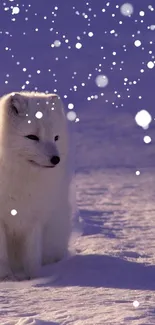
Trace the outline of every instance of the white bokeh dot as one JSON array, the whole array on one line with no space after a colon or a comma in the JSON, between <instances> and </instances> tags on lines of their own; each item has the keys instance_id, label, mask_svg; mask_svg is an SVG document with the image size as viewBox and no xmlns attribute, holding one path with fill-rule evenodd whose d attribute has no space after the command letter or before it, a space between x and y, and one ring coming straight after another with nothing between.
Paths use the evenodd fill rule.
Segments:
<instances>
[{"instance_id":1,"label":"white bokeh dot","mask_svg":"<svg viewBox=\"0 0 155 325\"><path fill-rule=\"evenodd\" d=\"M103 75L98 75L95 80L97 86L101 88L104 87L106 87L107 86L109 81L107 76Z\"/></svg>"},{"instance_id":2,"label":"white bokeh dot","mask_svg":"<svg viewBox=\"0 0 155 325\"><path fill-rule=\"evenodd\" d=\"M139 307L139 303L136 299L133 303L133 305L135 308Z\"/></svg>"},{"instance_id":3,"label":"white bokeh dot","mask_svg":"<svg viewBox=\"0 0 155 325\"><path fill-rule=\"evenodd\" d=\"M76 43L75 47L78 49L82 48L82 44L78 42L79 43Z\"/></svg>"},{"instance_id":4,"label":"white bokeh dot","mask_svg":"<svg viewBox=\"0 0 155 325\"><path fill-rule=\"evenodd\" d=\"M147 67L150 69L153 69L154 67L154 62L150 61L147 63Z\"/></svg>"},{"instance_id":5,"label":"white bokeh dot","mask_svg":"<svg viewBox=\"0 0 155 325\"><path fill-rule=\"evenodd\" d=\"M145 135L143 139L146 144L150 143L151 141L151 137L146 135L146 137Z\"/></svg>"},{"instance_id":6,"label":"white bokeh dot","mask_svg":"<svg viewBox=\"0 0 155 325\"><path fill-rule=\"evenodd\" d=\"M145 12L144 11L140 11L139 14L140 16L144 16L145 14Z\"/></svg>"},{"instance_id":7,"label":"white bokeh dot","mask_svg":"<svg viewBox=\"0 0 155 325\"><path fill-rule=\"evenodd\" d=\"M17 210L16 209L12 209L11 211L11 215L15 216L17 214Z\"/></svg>"},{"instance_id":8,"label":"white bokeh dot","mask_svg":"<svg viewBox=\"0 0 155 325\"><path fill-rule=\"evenodd\" d=\"M35 113L36 118L41 119L43 115L43 113L39 111L37 111L36 115Z\"/></svg>"},{"instance_id":9,"label":"white bokeh dot","mask_svg":"<svg viewBox=\"0 0 155 325\"><path fill-rule=\"evenodd\" d=\"M75 121L77 116L75 112L73 111L71 111L67 113L67 119L71 121Z\"/></svg>"},{"instance_id":10,"label":"white bokeh dot","mask_svg":"<svg viewBox=\"0 0 155 325\"><path fill-rule=\"evenodd\" d=\"M125 16L131 16L133 14L134 8L133 10L133 5L130 3L123 3L125 4L121 5L120 10L121 14Z\"/></svg>"},{"instance_id":11,"label":"white bokeh dot","mask_svg":"<svg viewBox=\"0 0 155 325\"><path fill-rule=\"evenodd\" d=\"M139 40L135 40L134 43L135 46L137 47L141 46L141 41Z\"/></svg>"},{"instance_id":12,"label":"white bokeh dot","mask_svg":"<svg viewBox=\"0 0 155 325\"><path fill-rule=\"evenodd\" d=\"M12 10L12 15L17 14L21 11L20 10L19 7L13 7Z\"/></svg>"},{"instance_id":13,"label":"white bokeh dot","mask_svg":"<svg viewBox=\"0 0 155 325\"><path fill-rule=\"evenodd\" d=\"M155 25L151 25L150 28L152 31L155 30Z\"/></svg>"},{"instance_id":14,"label":"white bokeh dot","mask_svg":"<svg viewBox=\"0 0 155 325\"><path fill-rule=\"evenodd\" d=\"M150 115L148 111L144 110L142 110L138 112L135 117L135 120L137 124L145 129L147 129L152 120L152 116Z\"/></svg>"},{"instance_id":15,"label":"white bokeh dot","mask_svg":"<svg viewBox=\"0 0 155 325\"><path fill-rule=\"evenodd\" d=\"M68 109L73 109L74 108L74 104L70 103L68 105Z\"/></svg>"},{"instance_id":16,"label":"white bokeh dot","mask_svg":"<svg viewBox=\"0 0 155 325\"><path fill-rule=\"evenodd\" d=\"M56 47L60 47L61 43L61 41L57 40L54 41L54 46Z\"/></svg>"}]
</instances>

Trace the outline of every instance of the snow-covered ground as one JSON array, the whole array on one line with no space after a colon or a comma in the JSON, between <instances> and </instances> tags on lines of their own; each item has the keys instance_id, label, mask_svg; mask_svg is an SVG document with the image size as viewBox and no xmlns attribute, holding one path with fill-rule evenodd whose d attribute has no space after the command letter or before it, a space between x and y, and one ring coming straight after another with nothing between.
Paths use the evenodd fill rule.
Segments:
<instances>
[{"instance_id":1,"label":"snow-covered ground","mask_svg":"<svg viewBox=\"0 0 155 325\"><path fill-rule=\"evenodd\" d=\"M154 0L132 0L133 12L130 17L122 15L120 11L123 0L109 1L48 0L44 1L33 0L31 4L21 0L18 6L14 1L0 2L1 23L0 30L0 59L1 65L0 94L23 89L30 90L50 91L57 90L63 99L67 108L68 104L72 103L79 119L78 123L72 123L75 135L76 153L75 158L76 170L77 202L81 217L81 226L83 230L72 244L70 256L57 264L43 268L42 278L31 281L11 282L0 282L0 325L125 325L155 325L155 148L155 111L154 104L155 100L154 81L155 29L154 25L155 19ZM149 128L145 130L136 125L134 118L137 112L143 109L148 110L153 117ZM94 80L99 74L106 75L109 81L106 87L98 88ZM142 140L145 135L150 136L151 141L148 145ZM61 41L61 46L52 47L55 40ZM79 49L75 48L77 43L83 46ZM140 41L139 46L135 46L135 41Z\"/></svg>"},{"instance_id":2,"label":"snow-covered ground","mask_svg":"<svg viewBox=\"0 0 155 325\"><path fill-rule=\"evenodd\" d=\"M105 129L92 127L97 121L91 110L90 119L87 128L90 139L89 145L95 148L94 153L98 152L100 167L95 168L96 161L90 161L90 168L86 165L86 171L82 165L76 175L77 191L77 200L82 220L83 234L78 237L72 249L72 255L67 259L52 266L43 268L43 278L31 281L15 283L0 283L0 324L17 325L33 324L40 325L46 324L77 325L118 324L150 325L155 323L155 313L154 309L155 299L154 291L155 287L155 200L155 167L140 167L141 174L137 176L135 167L119 167L117 159L117 166L113 167L116 154L111 155L111 167L102 167L102 160L104 165L104 158L108 157L109 151L113 152L112 143L103 135ZM126 157L132 148L135 152L135 162L142 153L140 149L133 148L128 137L117 137L117 132L120 133L120 126L117 122L122 115L121 113L117 120L113 114L104 126L108 131L112 124L118 142L118 153L121 146L123 151L126 145ZM86 127L77 131L77 142L80 137L85 139ZM131 127L129 122L131 137L136 138L137 128ZM85 141L81 142L81 149L77 147L77 154L84 152ZM127 122L123 121L121 129L127 132ZM98 110L98 122L102 119L101 110ZM97 128L96 137L92 132ZM92 156L88 155L87 163ZM99 156L102 149L104 154ZM88 130L90 125L93 131ZM127 113L127 121L129 121Z\"/></svg>"}]
</instances>

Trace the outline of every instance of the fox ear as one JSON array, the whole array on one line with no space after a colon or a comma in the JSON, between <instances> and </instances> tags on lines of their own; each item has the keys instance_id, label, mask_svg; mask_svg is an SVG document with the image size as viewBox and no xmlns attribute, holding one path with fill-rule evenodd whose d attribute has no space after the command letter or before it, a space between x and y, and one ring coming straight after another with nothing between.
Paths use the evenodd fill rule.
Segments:
<instances>
[{"instance_id":1,"label":"fox ear","mask_svg":"<svg viewBox=\"0 0 155 325\"><path fill-rule=\"evenodd\" d=\"M64 115L64 107L61 99L59 95L54 94L50 94L50 98L52 105L51 109L54 110L56 110L59 114L63 115L62 114Z\"/></svg>"},{"instance_id":2,"label":"fox ear","mask_svg":"<svg viewBox=\"0 0 155 325\"><path fill-rule=\"evenodd\" d=\"M18 93L15 93L11 95L10 103L10 107L12 111L14 114L15 115L23 115L24 112L25 114L25 110L27 106L27 101L26 97Z\"/></svg>"}]
</instances>

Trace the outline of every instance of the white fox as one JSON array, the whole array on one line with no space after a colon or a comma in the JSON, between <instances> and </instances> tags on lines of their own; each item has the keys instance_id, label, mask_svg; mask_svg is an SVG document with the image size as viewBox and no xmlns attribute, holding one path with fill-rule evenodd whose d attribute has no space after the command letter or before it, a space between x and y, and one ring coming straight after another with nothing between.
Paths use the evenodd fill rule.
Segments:
<instances>
[{"instance_id":1,"label":"white fox","mask_svg":"<svg viewBox=\"0 0 155 325\"><path fill-rule=\"evenodd\" d=\"M5 95L0 100L0 279L11 278L15 275L17 270L23 270L27 278L38 277L42 265L54 262L60 260L64 255L67 250L70 233L71 208L69 198L70 175L68 165L69 150L68 140L67 123L60 97L54 94L49 94L29 92L18 92Z\"/></svg>"}]
</instances>

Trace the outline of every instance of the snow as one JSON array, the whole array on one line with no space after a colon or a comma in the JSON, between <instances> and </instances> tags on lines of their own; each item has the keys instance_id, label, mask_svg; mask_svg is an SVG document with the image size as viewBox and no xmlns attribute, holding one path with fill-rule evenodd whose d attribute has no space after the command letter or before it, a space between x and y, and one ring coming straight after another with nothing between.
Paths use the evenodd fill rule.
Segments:
<instances>
[{"instance_id":1,"label":"snow","mask_svg":"<svg viewBox=\"0 0 155 325\"><path fill-rule=\"evenodd\" d=\"M57 323L50 322L46 322L36 319L30 317L30 318L28 317L24 317L26 318L20 319L19 320L17 323L13 322L9 323L11 322L6 322L5 325L56 325Z\"/></svg>"},{"instance_id":2,"label":"snow","mask_svg":"<svg viewBox=\"0 0 155 325\"><path fill-rule=\"evenodd\" d=\"M154 1L142 0L138 3L134 1L130 3L109 1L95 2L62 1L58 0L43 2L34 0L31 5L25 5L24 1L20 1L20 12L13 16L16 21L12 21L12 1L6 1L5 8L0 3L1 21L1 61L2 61L0 85L1 93L25 89L58 92L64 100L74 131L76 150L75 158L76 166L76 197L81 219L80 225L74 224L75 232L71 240L70 253L61 262L42 268L42 277L31 281L9 282L0 282L0 325L7 325L147 325L155 325L155 218L155 113L154 104L155 100L154 83L154 30L152 26L154 15ZM95 81L98 76L103 76L98 84ZM140 113L139 118L134 119ZM113 61L115 54L115 65Z\"/></svg>"},{"instance_id":3,"label":"snow","mask_svg":"<svg viewBox=\"0 0 155 325\"><path fill-rule=\"evenodd\" d=\"M154 202L155 192L154 181L155 167L142 167L140 176L136 176L134 167L107 167L103 168L100 160L100 168L82 169L76 173L77 193L77 200L83 222L83 234L78 237L72 247L70 256L57 264L42 268L42 278L31 281L11 282L0 283L0 314L1 324L15 325L36 324L79 324L130 324L153 324L154 316L155 264L155 243L154 239L155 235L154 215L155 211ZM104 149L103 129L100 129L93 145L100 141L100 145ZM120 131L114 116L114 120L108 120L104 127L109 129L108 122L114 126L116 133ZM125 144L130 147L126 136L123 141L119 137L119 143L124 148ZM133 135L138 130L133 128L129 129ZM141 150L134 152L138 159ZM94 124L93 111L90 120ZM110 141L107 145L112 150ZM103 117L98 115L98 121ZM111 156L111 163L115 157ZM129 121L127 116L126 123ZM87 131L91 133L88 127ZM81 133L76 135L80 137Z\"/></svg>"}]
</instances>

